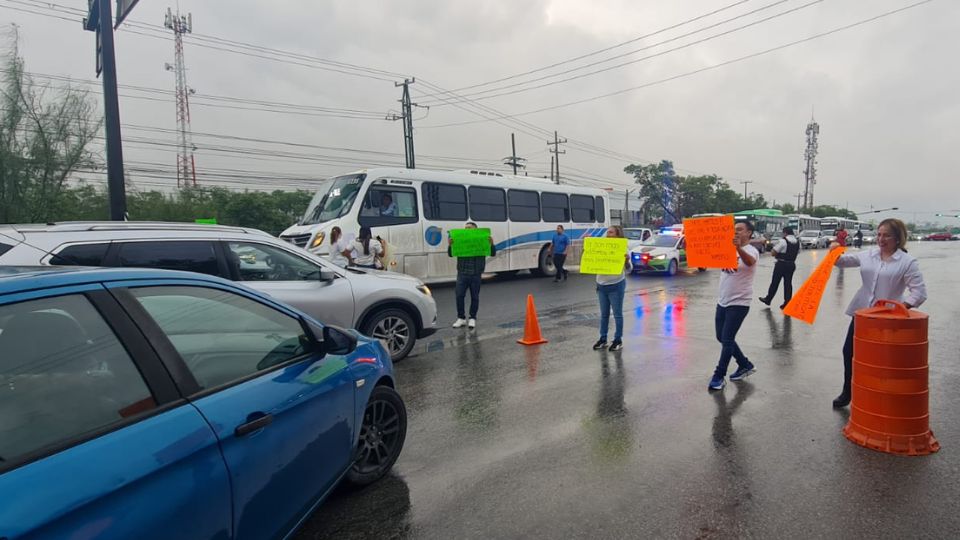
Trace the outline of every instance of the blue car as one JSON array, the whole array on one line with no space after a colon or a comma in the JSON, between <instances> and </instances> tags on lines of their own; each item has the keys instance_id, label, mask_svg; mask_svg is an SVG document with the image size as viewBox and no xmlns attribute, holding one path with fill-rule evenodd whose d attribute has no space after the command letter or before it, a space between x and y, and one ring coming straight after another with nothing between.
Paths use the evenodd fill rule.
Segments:
<instances>
[{"instance_id":1,"label":"blue car","mask_svg":"<svg viewBox=\"0 0 960 540\"><path fill-rule=\"evenodd\" d=\"M391 359L380 343L312 320L304 314L236 284L210 276L155 270L0 268L0 539L41 538L114 538L118 539L233 538L265 539L289 536L342 479L364 486L385 475L399 456L406 434L406 409L394 386Z\"/></svg>"}]
</instances>

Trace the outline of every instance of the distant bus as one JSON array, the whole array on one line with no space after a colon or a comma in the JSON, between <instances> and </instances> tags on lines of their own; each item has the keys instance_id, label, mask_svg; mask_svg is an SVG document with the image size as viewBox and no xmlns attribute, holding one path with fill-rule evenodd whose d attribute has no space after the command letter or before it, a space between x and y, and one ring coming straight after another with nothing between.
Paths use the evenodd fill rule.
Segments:
<instances>
[{"instance_id":1,"label":"distant bus","mask_svg":"<svg viewBox=\"0 0 960 540\"><path fill-rule=\"evenodd\" d=\"M787 216L788 218L788 224L798 236L802 231L809 230L821 230L821 219L807 215L797 214L792 214Z\"/></svg>"},{"instance_id":2,"label":"distant bus","mask_svg":"<svg viewBox=\"0 0 960 540\"><path fill-rule=\"evenodd\" d=\"M735 214L735 220L747 219L753 222L756 231L763 235L768 240L774 236L782 232L782 229L788 225L789 221L788 216L783 215L780 210L772 209L758 209L739 212Z\"/></svg>"},{"instance_id":3,"label":"distant bus","mask_svg":"<svg viewBox=\"0 0 960 540\"><path fill-rule=\"evenodd\" d=\"M858 228L858 221L836 216L822 218L820 224L820 229L831 243L836 240L836 233L839 228L846 229L849 235Z\"/></svg>"},{"instance_id":4,"label":"distant bus","mask_svg":"<svg viewBox=\"0 0 960 540\"><path fill-rule=\"evenodd\" d=\"M569 261L579 261L582 249L582 238L602 236L610 223L608 196L606 190L570 185L557 185L547 180L479 171L431 171L419 169L374 168L336 177L324 183L312 200L300 222L281 233L281 238L320 255L329 254L329 233L334 226L339 226L346 237L355 237L361 226L371 227L374 235L386 240L387 250L385 261L389 270L405 273L432 282L452 280L456 275L456 259L447 256L447 232L452 229L462 228L467 221L473 221L481 228L489 228L497 250L497 255L489 260L486 269L490 272L513 272L524 269L551 276L556 271L547 250L557 225L563 225L572 241L567 253Z\"/></svg>"}]
</instances>

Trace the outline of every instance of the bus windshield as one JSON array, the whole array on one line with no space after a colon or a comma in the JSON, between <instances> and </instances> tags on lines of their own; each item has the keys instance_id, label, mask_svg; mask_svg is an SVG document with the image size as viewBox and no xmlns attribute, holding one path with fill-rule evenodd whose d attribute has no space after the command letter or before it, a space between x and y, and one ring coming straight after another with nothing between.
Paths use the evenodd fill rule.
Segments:
<instances>
[{"instance_id":1,"label":"bus windshield","mask_svg":"<svg viewBox=\"0 0 960 540\"><path fill-rule=\"evenodd\" d=\"M342 216L350 210L364 179L366 175L352 175L336 178L324 184L313 198L304 215L301 225L310 225L322 223Z\"/></svg>"}]
</instances>

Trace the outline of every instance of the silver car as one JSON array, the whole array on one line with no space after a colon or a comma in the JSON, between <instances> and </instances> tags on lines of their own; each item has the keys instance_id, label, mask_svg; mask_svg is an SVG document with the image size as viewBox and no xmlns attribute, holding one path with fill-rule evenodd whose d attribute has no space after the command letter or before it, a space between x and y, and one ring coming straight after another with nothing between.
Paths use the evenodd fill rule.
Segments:
<instances>
[{"instance_id":1,"label":"silver car","mask_svg":"<svg viewBox=\"0 0 960 540\"><path fill-rule=\"evenodd\" d=\"M827 236L825 236L823 232L819 230L805 230L800 233L798 238L803 249L816 249L828 247L830 242Z\"/></svg>"},{"instance_id":2,"label":"silver car","mask_svg":"<svg viewBox=\"0 0 960 540\"><path fill-rule=\"evenodd\" d=\"M411 351L416 341L435 332L437 320L436 304L428 287L416 278L398 273L341 267L259 230L226 226L141 222L86 222L40 225L0 225L0 265L67 265L160 268L200 272L238 281L298 308L326 323L353 328L383 341L393 360L402 359Z\"/></svg>"}]
</instances>

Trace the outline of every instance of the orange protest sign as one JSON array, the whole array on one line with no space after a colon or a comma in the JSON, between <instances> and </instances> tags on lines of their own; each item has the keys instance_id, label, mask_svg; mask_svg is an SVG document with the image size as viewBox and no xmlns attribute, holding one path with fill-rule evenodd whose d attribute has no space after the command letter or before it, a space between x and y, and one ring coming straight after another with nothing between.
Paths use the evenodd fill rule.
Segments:
<instances>
[{"instance_id":1,"label":"orange protest sign","mask_svg":"<svg viewBox=\"0 0 960 540\"><path fill-rule=\"evenodd\" d=\"M819 306L833 268L837 260L844 252L846 248L840 247L830 251L825 258L803 284L784 310L784 314L812 325L816 317Z\"/></svg>"},{"instance_id":2,"label":"orange protest sign","mask_svg":"<svg viewBox=\"0 0 960 540\"><path fill-rule=\"evenodd\" d=\"M697 218L684 220L683 224L686 247L688 266L692 268L736 268L738 264L737 250L733 244L734 232L734 219L732 215L723 216Z\"/></svg>"}]
</instances>

